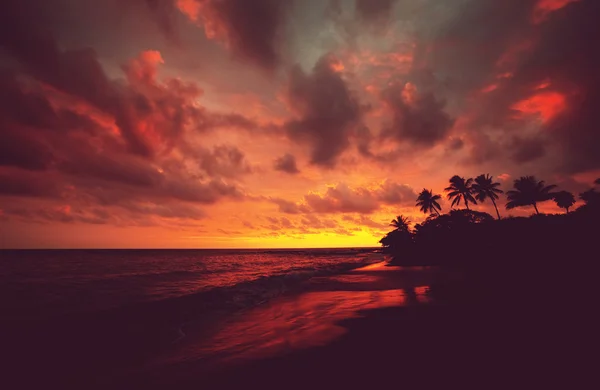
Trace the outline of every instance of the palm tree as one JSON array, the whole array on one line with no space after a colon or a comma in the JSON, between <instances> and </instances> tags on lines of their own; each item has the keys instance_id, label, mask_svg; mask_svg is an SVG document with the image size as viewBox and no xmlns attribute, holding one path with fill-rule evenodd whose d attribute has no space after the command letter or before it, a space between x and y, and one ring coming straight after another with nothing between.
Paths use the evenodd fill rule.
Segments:
<instances>
[{"instance_id":1,"label":"palm tree","mask_svg":"<svg viewBox=\"0 0 600 390\"><path fill-rule=\"evenodd\" d=\"M472 187L473 193L477 195L475 197L478 201L483 202L489 198L492 202L496 210L498 219L501 219L495 200L499 198L498 194L502 194L504 192L499 189L500 183L498 182L493 182L493 177L488 174L487 175L481 174L475 178L475 181Z\"/></svg>"},{"instance_id":2,"label":"palm tree","mask_svg":"<svg viewBox=\"0 0 600 390\"><path fill-rule=\"evenodd\" d=\"M437 201L441 199L441 195L433 194L432 190L423 189L419 195L417 199L416 206L419 206L421 211L426 214L429 213L433 214L435 212L438 216L440 215L439 210L441 210L441 207Z\"/></svg>"},{"instance_id":3,"label":"palm tree","mask_svg":"<svg viewBox=\"0 0 600 390\"><path fill-rule=\"evenodd\" d=\"M569 213L569 208L573 206L575 203L575 198L573 194L567 191L559 191L554 194L553 198L557 205L561 208L562 208L566 209L566 213Z\"/></svg>"},{"instance_id":4,"label":"palm tree","mask_svg":"<svg viewBox=\"0 0 600 390\"><path fill-rule=\"evenodd\" d=\"M448 200L453 199L452 206L459 205L461 200L463 200L465 204L467 210L469 210L469 202L475 204L477 203L474 197L472 196L473 190L472 185L473 181L472 177L466 180L458 175L454 175L450 180L450 186L444 189L448 192Z\"/></svg>"},{"instance_id":5,"label":"palm tree","mask_svg":"<svg viewBox=\"0 0 600 390\"><path fill-rule=\"evenodd\" d=\"M390 226L394 227L396 229L394 230L409 232L410 230L409 224L410 222L408 218L401 215L396 217L396 219L392 220L390 224Z\"/></svg>"},{"instance_id":6,"label":"palm tree","mask_svg":"<svg viewBox=\"0 0 600 390\"><path fill-rule=\"evenodd\" d=\"M506 205L506 209L511 209L524 206L532 205L538 215L539 211L537 207L538 202L546 201L553 198L554 194L550 191L557 187L554 185L550 185L546 186L544 181L537 181L534 176L524 176L514 181L514 189L507 192L508 201Z\"/></svg>"}]
</instances>

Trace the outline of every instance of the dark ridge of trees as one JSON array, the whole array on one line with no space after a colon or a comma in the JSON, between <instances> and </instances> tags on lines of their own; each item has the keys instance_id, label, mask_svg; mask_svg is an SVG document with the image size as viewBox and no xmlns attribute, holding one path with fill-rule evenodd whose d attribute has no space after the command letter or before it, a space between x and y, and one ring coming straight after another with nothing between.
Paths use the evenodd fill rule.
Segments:
<instances>
[{"instance_id":1,"label":"dark ridge of trees","mask_svg":"<svg viewBox=\"0 0 600 390\"><path fill-rule=\"evenodd\" d=\"M392 264L403 265L444 265L477 267L493 264L534 264L538 266L562 264L566 261L574 262L588 258L587 252L595 253L594 244L600 225L600 192L593 188L581 193L579 198L586 203L573 211L568 210L575 204L575 197L568 191L551 192L556 187L537 180L532 176L525 176L514 181L515 189L507 192L508 203L506 208L533 206L537 213L530 217L514 217L495 219L490 214L466 209L452 210L446 214L432 214L423 222L410 229L407 218L400 216L392 222L396 229L381 239L384 253L392 255ZM563 214L544 215L539 213L537 203L552 200L569 212ZM490 175L479 175L481 187L473 186L476 196L487 187L485 199L489 198L488 190L497 196L498 185L490 186L493 181ZM432 205L433 191L424 190L419 196L417 204L424 213L436 208Z\"/></svg>"}]
</instances>

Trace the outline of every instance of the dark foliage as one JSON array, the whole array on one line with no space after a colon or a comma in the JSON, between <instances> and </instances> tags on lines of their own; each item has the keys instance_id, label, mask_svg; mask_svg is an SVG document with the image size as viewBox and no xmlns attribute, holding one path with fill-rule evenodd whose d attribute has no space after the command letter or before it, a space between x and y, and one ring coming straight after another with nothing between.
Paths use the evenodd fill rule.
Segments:
<instances>
[{"instance_id":1,"label":"dark foliage","mask_svg":"<svg viewBox=\"0 0 600 390\"><path fill-rule=\"evenodd\" d=\"M476 201L483 202L489 198L492 202L496 211L498 219L501 219L496 202L497 199L499 199L499 194L504 193L500 188L499 190L500 183L493 181L493 177L488 174L483 174L476 177L472 186L472 190L475 195Z\"/></svg>"},{"instance_id":2,"label":"dark foliage","mask_svg":"<svg viewBox=\"0 0 600 390\"><path fill-rule=\"evenodd\" d=\"M537 214L540 214L537 205L538 203L552 199L554 194L551 191L557 186L553 185L545 185L545 181L539 181L533 176L524 176L514 181L514 189L507 192L508 201L506 205L506 209L512 209L518 207L529 206L533 206Z\"/></svg>"},{"instance_id":3,"label":"dark foliage","mask_svg":"<svg viewBox=\"0 0 600 390\"><path fill-rule=\"evenodd\" d=\"M441 199L441 195L433 194L432 190L423 189L418 196L416 206L418 206L423 213L427 213L440 215L439 211L441 210L441 205L437 202Z\"/></svg>"},{"instance_id":4,"label":"dark foliage","mask_svg":"<svg viewBox=\"0 0 600 390\"><path fill-rule=\"evenodd\" d=\"M586 249L593 246L595 233L600 227L600 198L592 198L591 202L568 214L556 215L534 215L528 218L507 218L497 221L490 214L467 210L455 210L440 216L430 216L424 223L416 225L413 233L403 234L391 232L381 240L386 252L393 256L392 264L403 265L437 265L473 268L513 264L520 265L552 265L561 264L568 259L571 263L587 258ZM594 191L594 197L600 194Z\"/></svg>"},{"instance_id":5,"label":"dark foliage","mask_svg":"<svg viewBox=\"0 0 600 390\"><path fill-rule=\"evenodd\" d=\"M452 207L456 205L460 205L461 199L465 205L466 209L469 210L469 202L473 204L478 204L473 196L473 179L471 178L466 179L457 175L455 175L449 180L451 185L444 189L448 192L447 196L449 200L452 200Z\"/></svg>"},{"instance_id":6,"label":"dark foliage","mask_svg":"<svg viewBox=\"0 0 600 390\"><path fill-rule=\"evenodd\" d=\"M555 193L553 198L557 205L560 207L565 209L567 213L569 212L569 208L571 208L575 203L575 199L574 195L570 192L566 191L560 191Z\"/></svg>"}]
</instances>

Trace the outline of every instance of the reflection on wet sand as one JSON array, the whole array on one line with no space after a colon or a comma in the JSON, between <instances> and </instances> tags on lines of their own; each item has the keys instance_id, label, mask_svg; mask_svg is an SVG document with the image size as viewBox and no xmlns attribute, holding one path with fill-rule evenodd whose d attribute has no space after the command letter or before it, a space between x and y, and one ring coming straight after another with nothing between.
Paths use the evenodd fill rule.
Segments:
<instances>
[{"instance_id":1,"label":"reflection on wet sand","mask_svg":"<svg viewBox=\"0 0 600 390\"><path fill-rule=\"evenodd\" d=\"M238 314L224 323L215 334L204 340L187 341L177 353L176 361L202 360L208 362L219 362L250 358L265 357L285 353L293 350L326 344L344 333L345 329L337 324L342 320L359 316L360 311L379 308L428 303L428 286L422 283L432 275L423 276L423 270L417 271L409 270L403 273L396 269L380 265L361 269L341 275L315 278L310 283L307 291L298 295L281 297L266 304Z\"/></svg>"},{"instance_id":2,"label":"reflection on wet sand","mask_svg":"<svg viewBox=\"0 0 600 390\"><path fill-rule=\"evenodd\" d=\"M362 310L426 302L426 297L422 294L418 294L415 289L396 289L379 291L347 291L309 292L296 297L283 300L253 310L227 326L199 349L200 354L218 355L225 358L258 357L273 355L295 349L321 345L344 333L344 328L335 324L341 320L357 316L359 311Z\"/></svg>"}]
</instances>

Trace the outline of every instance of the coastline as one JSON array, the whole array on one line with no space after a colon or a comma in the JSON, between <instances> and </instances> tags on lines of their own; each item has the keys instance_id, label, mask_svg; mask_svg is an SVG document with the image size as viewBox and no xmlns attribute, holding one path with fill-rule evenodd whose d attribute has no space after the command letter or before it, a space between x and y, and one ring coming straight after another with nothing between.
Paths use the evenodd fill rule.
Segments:
<instances>
[{"instance_id":1,"label":"coastline","mask_svg":"<svg viewBox=\"0 0 600 390\"><path fill-rule=\"evenodd\" d=\"M260 327L258 319L269 320L263 313L287 312L290 303L298 305L303 316L310 318L304 327L318 331L295 339L289 327L269 334L274 341L287 338L288 344L278 343L265 353L213 361L203 359L193 341L172 359L110 382L101 384L98 388L191 389L236 389L250 385L264 389L299 388L362 388L389 387L391 383L412 388L439 388L451 384L469 388L509 388L570 387L579 382L585 384L594 368L583 360L595 351L589 339L595 331L587 299L565 305L547 295L563 282L564 270L549 270L543 276L554 275L543 284L531 284L530 274L511 285L511 279L478 279L464 280L461 274L431 274L432 289L426 294L389 293L403 288L409 291L422 284L422 279L409 284L407 273L439 269L430 267L413 269L409 268L386 267L380 270L362 271L362 277L379 273L377 280L346 281L332 280L313 283L314 290L271 302L261 315L253 317L247 313L243 317ZM333 292L342 293L349 309L339 316L316 315L301 304L304 295L314 293L313 308L327 307L326 293ZM370 299L358 303L355 293L371 293ZM574 291L563 298L574 298L579 293ZM293 318L286 317L284 323L294 323ZM262 344L249 342L251 348Z\"/></svg>"},{"instance_id":2,"label":"coastline","mask_svg":"<svg viewBox=\"0 0 600 390\"><path fill-rule=\"evenodd\" d=\"M428 286L441 278L448 279L448 275L433 267L416 267L412 268L389 266L385 263L378 263L333 276L313 278L307 282L302 291L286 296L279 297L261 306L244 311L220 326L218 330L207 335L202 324L188 324L185 331L187 335L183 342L144 368L120 378L114 378L110 384L102 384L99 388L121 386L125 388L165 388L169 386L184 388L210 383L214 386L237 387L231 378L255 377L273 364L281 367L283 373L297 365L296 359L300 358L300 367L304 364L301 356L319 355L324 351L335 354L340 345L346 345L348 337L354 339L357 327L369 332L380 327L381 320L376 318L374 324L363 328L362 324L381 310L401 313L419 311L432 304L427 294Z\"/></svg>"},{"instance_id":3,"label":"coastline","mask_svg":"<svg viewBox=\"0 0 600 390\"><path fill-rule=\"evenodd\" d=\"M23 328L17 334L3 331L3 336L12 343L8 382L14 380L18 388L55 384L65 389L198 389L235 389L253 384L261 388L368 388L396 383L415 388L437 388L448 383L460 383L468 387L486 388L500 384L514 388L528 388L559 381L558 376L572 378L573 366L583 352L593 353L593 347L585 344L593 332L589 302L580 290L562 292L561 299L548 296L558 287L570 287L588 280L579 270L565 274L565 269L545 269L543 284L530 271L516 278L509 270L491 270L467 280L462 272L434 267L397 267L380 263L334 275L314 277L303 283L302 288L230 315L197 318L184 324L185 337L173 343L175 331L162 341L156 339L158 326L146 315L122 329L123 322L101 322L72 336L82 345L64 347L55 334L64 330L49 328L32 340ZM122 338L109 340L110 331L122 332ZM34 348L44 353L30 354Z\"/></svg>"}]
</instances>

